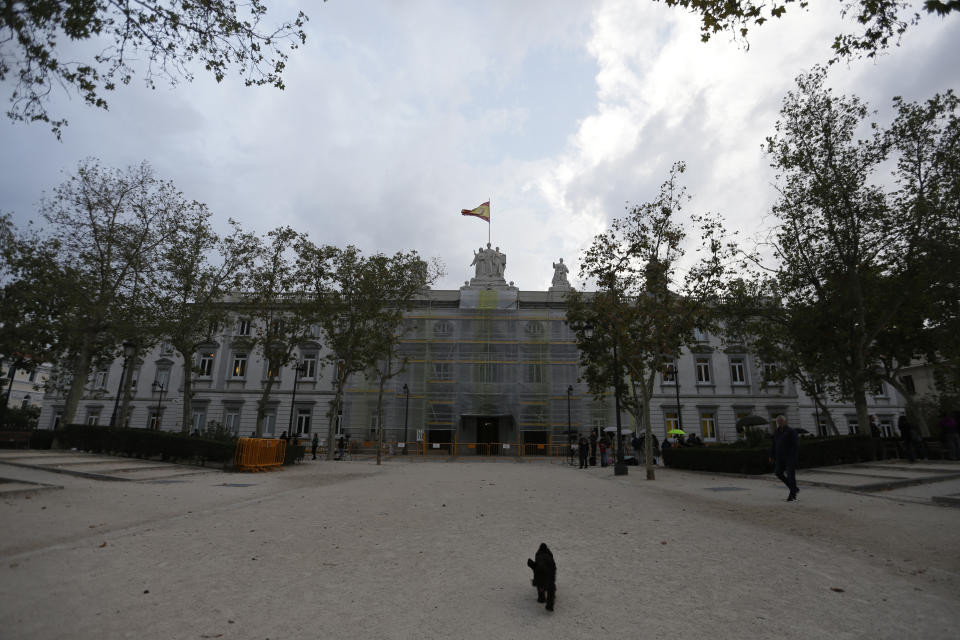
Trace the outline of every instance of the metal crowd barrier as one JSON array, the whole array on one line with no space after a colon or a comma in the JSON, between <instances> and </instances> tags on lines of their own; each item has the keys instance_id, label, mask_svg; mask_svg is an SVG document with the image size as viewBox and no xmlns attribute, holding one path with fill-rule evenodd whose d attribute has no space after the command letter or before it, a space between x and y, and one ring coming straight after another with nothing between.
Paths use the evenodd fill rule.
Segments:
<instances>
[{"instance_id":1,"label":"metal crowd barrier","mask_svg":"<svg viewBox=\"0 0 960 640\"><path fill-rule=\"evenodd\" d=\"M234 464L237 469L245 471L264 471L274 467L282 466L285 458L286 446L286 441L282 439L239 438L235 452Z\"/></svg>"}]
</instances>

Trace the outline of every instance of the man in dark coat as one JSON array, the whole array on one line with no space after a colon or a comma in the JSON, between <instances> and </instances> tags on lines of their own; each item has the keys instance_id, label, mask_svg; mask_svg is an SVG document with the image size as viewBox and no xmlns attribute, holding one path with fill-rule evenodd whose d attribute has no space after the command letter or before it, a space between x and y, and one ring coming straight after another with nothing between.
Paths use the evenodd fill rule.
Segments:
<instances>
[{"instance_id":1,"label":"man in dark coat","mask_svg":"<svg viewBox=\"0 0 960 640\"><path fill-rule=\"evenodd\" d=\"M776 427L773 434L773 440L770 452L770 461L775 464L775 474L789 489L788 503L796 501L799 489L796 483L795 473L799 450L799 440L797 432L787 425L786 417L780 414L776 419Z\"/></svg>"}]
</instances>

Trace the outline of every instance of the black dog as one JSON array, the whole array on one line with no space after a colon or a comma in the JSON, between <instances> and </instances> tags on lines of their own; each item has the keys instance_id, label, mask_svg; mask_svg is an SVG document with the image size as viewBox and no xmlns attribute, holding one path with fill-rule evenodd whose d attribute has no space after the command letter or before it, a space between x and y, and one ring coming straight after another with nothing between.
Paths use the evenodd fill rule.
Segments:
<instances>
[{"instance_id":1,"label":"black dog","mask_svg":"<svg viewBox=\"0 0 960 640\"><path fill-rule=\"evenodd\" d=\"M535 560L528 559L527 564L533 571L534 575L532 583L538 590L538 602L546 602L546 611L553 611L554 607L556 588L556 567L553 555L545 543L541 543L535 555Z\"/></svg>"}]
</instances>

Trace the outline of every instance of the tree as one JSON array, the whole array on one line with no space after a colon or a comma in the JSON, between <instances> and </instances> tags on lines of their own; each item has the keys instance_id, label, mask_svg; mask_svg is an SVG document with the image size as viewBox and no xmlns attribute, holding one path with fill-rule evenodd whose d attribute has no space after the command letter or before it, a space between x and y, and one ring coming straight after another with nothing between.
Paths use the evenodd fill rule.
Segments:
<instances>
[{"instance_id":1,"label":"tree","mask_svg":"<svg viewBox=\"0 0 960 640\"><path fill-rule=\"evenodd\" d=\"M249 272L254 254L258 246L256 237L242 230L236 222L230 220L231 233L221 238L210 225L211 212L202 204L193 201L178 221L174 235L160 253L157 269L158 286L153 306L157 309L156 335L167 339L182 359L183 375L182 430L188 433L191 419L194 376L199 372L195 356L203 345L211 343L216 339L216 332L230 317L226 297L240 288L243 276Z\"/></svg>"},{"instance_id":2,"label":"tree","mask_svg":"<svg viewBox=\"0 0 960 640\"><path fill-rule=\"evenodd\" d=\"M256 437L262 436L264 418L273 386L277 381L281 370L296 360L297 348L303 343L312 339L311 328L315 321L314 309L310 299L308 272L303 270L298 249L307 241L305 236L289 227L281 227L268 232L266 243L262 243L257 252L257 262L246 280L248 290L241 307L249 313L253 330L251 345L260 350L267 367L262 395L258 403L256 423Z\"/></svg>"},{"instance_id":3,"label":"tree","mask_svg":"<svg viewBox=\"0 0 960 640\"><path fill-rule=\"evenodd\" d=\"M57 138L68 121L49 114L46 105L55 85L78 91L88 105L107 109L105 93L130 82L135 72L132 60L146 61L145 81L152 89L158 77L173 83L193 79L192 63L200 63L219 83L235 65L247 85L270 85L284 89L282 77L288 55L280 48L287 43L292 50L305 42L304 26L308 18L303 12L272 30L261 26L267 11L263 0L252 0L241 5L250 13L243 15L235 2L223 0L143 0L133 3L121 0L7 0L0 5L0 80L14 79L8 117L15 121L40 121L49 123ZM101 50L90 58L80 59L63 45L87 41Z\"/></svg>"},{"instance_id":4,"label":"tree","mask_svg":"<svg viewBox=\"0 0 960 640\"><path fill-rule=\"evenodd\" d=\"M405 312L410 308L413 298L438 277L440 270L430 267L415 251L387 256L378 253L365 258L356 247L319 247L304 241L298 251L309 280L309 291L314 310L313 315L319 323L328 352L325 360L333 367L335 393L330 409L327 442L327 457L332 460L337 421L341 410L346 382L354 374L375 368L379 361L387 359L396 347L396 336Z\"/></svg>"},{"instance_id":5,"label":"tree","mask_svg":"<svg viewBox=\"0 0 960 640\"><path fill-rule=\"evenodd\" d=\"M780 344L793 353L798 365L830 385L835 395L855 402L859 425L867 425L867 396L883 379L899 388L895 369L929 350L931 330L938 309L956 309L955 272L938 277L933 274L945 264L957 264L956 191L950 191L950 178L936 179L931 163L955 139L956 132L925 119L938 132L927 138L907 133L915 109L904 109L887 132L867 121L870 111L857 97L835 96L824 85L827 71L819 67L797 79L798 88L785 97L775 135L768 138L766 148L778 173L780 196L772 211L779 222L769 241L776 264L761 264L769 274L763 289L772 297L765 305L768 319L778 324ZM876 177L893 153L898 163L893 174L900 187L892 192ZM955 115L939 121L956 123ZM936 97L934 103L953 103Z\"/></svg>"},{"instance_id":6,"label":"tree","mask_svg":"<svg viewBox=\"0 0 960 640\"><path fill-rule=\"evenodd\" d=\"M143 276L157 260L158 252L171 235L172 224L188 206L172 184L158 180L147 163L121 170L105 169L94 160L86 160L42 205L43 216L49 226L42 237L57 253L28 279L42 286L42 279L51 272L63 277L56 283L61 287L59 305L55 320L56 352L61 355L59 375L71 378L62 420L69 424L83 395L92 364L97 360L112 361L116 344L130 337L137 318L146 315L139 307L145 299L139 294Z\"/></svg>"},{"instance_id":7,"label":"tree","mask_svg":"<svg viewBox=\"0 0 960 640\"><path fill-rule=\"evenodd\" d=\"M918 3L905 0L859 0L851 3L844 0L839 4L842 17L852 16L863 28L862 33L845 33L837 35L831 45L834 53L832 63L842 58L859 57L873 57L893 45L897 45L908 28L917 24L921 18ZM769 20L782 18L786 14L789 5L804 11L809 5L809 0L776 0L770 3L747 0L661 0L669 6L677 6L701 15L701 40L706 42L714 35L726 31L745 42L750 28L760 26ZM927 15L934 14L943 17L955 11L960 11L960 0L923 0L923 9Z\"/></svg>"},{"instance_id":8,"label":"tree","mask_svg":"<svg viewBox=\"0 0 960 640\"><path fill-rule=\"evenodd\" d=\"M645 431L646 479L656 479L652 465L650 407L656 374L664 368L665 359L675 358L683 345L692 341L694 329L710 327L713 306L719 298L721 278L729 249L723 242L724 229L715 215L696 215L691 217L694 227L701 233L700 258L682 276L677 272L685 253L684 244L686 233L679 219L689 198L679 181L686 165L676 162L657 197L646 203L631 207L625 217L613 221L607 233L596 236L581 262L581 278L596 284L599 290L592 294L573 292L568 296L567 322L574 331L581 356L581 372L592 393L601 397L613 385L623 405ZM623 393L625 378L630 380L630 394ZM615 348L617 353L616 366L611 356Z\"/></svg>"}]
</instances>

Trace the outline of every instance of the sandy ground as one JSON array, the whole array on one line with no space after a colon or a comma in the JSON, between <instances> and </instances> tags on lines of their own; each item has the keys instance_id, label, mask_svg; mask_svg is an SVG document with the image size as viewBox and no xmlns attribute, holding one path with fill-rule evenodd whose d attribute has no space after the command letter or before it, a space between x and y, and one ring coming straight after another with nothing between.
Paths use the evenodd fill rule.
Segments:
<instances>
[{"instance_id":1,"label":"sandy ground","mask_svg":"<svg viewBox=\"0 0 960 640\"><path fill-rule=\"evenodd\" d=\"M951 638L960 630L960 510L813 487L802 488L799 504L784 503L785 489L770 478L738 478L660 469L653 483L634 467L626 477L615 477L610 468L581 470L550 462L413 462L393 459L378 467L372 462L313 462L269 474L204 473L167 483L105 482L20 468L22 479L60 484L63 488L0 498L0 637L6 639L391 638L884 638ZM559 567L556 612L538 606L526 562L542 540L552 547Z\"/></svg>"}]
</instances>

